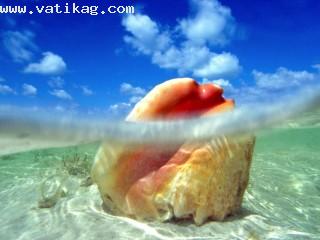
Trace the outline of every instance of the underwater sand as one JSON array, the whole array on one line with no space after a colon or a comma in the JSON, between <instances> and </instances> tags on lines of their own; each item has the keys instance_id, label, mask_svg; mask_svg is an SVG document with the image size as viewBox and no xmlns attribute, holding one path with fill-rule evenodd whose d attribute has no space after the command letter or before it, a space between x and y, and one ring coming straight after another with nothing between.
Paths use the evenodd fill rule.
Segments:
<instances>
[{"instance_id":1,"label":"underwater sand","mask_svg":"<svg viewBox=\"0 0 320 240\"><path fill-rule=\"evenodd\" d=\"M315 125L308 127L299 127L282 128L266 131L258 135L254 156L251 169L250 183L244 198L242 208L238 214L228 218L223 222L209 222L199 227L188 221L160 223L142 223L128 218L112 216L103 210L101 205L102 201L95 185L89 185L87 179L92 161L99 144L95 143L73 147L55 148L31 151L0 156L0 233L1 239L155 239L248 239L252 240L263 239L320 239L320 127Z\"/></svg>"}]
</instances>

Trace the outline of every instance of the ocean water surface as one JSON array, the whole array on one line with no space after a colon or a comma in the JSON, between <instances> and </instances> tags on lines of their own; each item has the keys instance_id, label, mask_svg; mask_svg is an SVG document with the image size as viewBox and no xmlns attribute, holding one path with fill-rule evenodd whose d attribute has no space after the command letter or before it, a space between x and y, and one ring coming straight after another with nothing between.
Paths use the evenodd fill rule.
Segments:
<instances>
[{"instance_id":1,"label":"ocean water surface","mask_svg":"<svg viewBox=\"0 0 320 240\"><path fill-rule=\"evenodd\" d=\"M265 130L257 133L257 139L250 174L250 182L244 197L242 207L238 213L222 222L209 221L200 227L189 221L167 222L163 223L153 222L139 222L128 218L114 216L104 210L98 189L90 180L90 167L100 143L97 142L69 147L52 148L22 152L0 156L0 237L6 239L187 239L320 239L320 121L319 114L314 113L297 121L288 122L280 127Z\"/></svg>"}]
</instances>

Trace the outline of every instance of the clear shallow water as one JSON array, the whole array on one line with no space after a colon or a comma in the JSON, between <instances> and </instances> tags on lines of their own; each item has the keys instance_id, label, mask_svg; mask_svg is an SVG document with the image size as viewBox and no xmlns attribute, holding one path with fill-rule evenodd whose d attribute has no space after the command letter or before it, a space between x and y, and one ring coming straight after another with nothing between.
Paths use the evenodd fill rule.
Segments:
<instances>
[{"instance_id":1,"label":"clear shallow water","mask_svg":"<svg viewBox=\"0 0 320 240\"><path fill-rule=\"evenodd\" d=\"M223 222L209 222L199 227L188 221L161 223L142 223L131 219L113 216L105 212L101 206L102 201L95 185L88 186L86 179L89 173L90 164L99 144L82 145L77 147L59 148L32 151L10 155L0 157L0 236L4 239L133 239L288 239L320 239L320 128L314 125L310 127L300 127L296 124L291 124L295 128L281 128L264 132L258 136L251 170L250 183L245 196L242 208L238 215L228 218ZM46 206L51 208L42 208Z\"/></svg>"}]
</instances>

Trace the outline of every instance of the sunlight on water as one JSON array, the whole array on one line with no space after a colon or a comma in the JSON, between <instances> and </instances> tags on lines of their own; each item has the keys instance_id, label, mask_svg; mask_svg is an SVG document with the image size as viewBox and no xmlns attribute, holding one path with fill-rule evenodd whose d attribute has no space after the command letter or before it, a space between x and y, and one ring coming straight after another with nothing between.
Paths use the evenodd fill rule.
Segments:
<instances>
[{"instance_id":1,"label":"sunlight on water","mask_svg":"<svg viewBox=\"0 0 320 240\"><path fill-rule=\"evenodd\" d=\"M96 239L100 238L129 239L283 239L319 239L320 205L320 165L319 156L320 152L318 140L320 136L319 119L313 114L292 126L292 122L285 126L258 134L254 157L252 164L250 181L241 210L237 215L228 218L223 222L209 222L199 227L187 220L175 222L159 223L145 223L122 217L113 216L103 210L100 195L95 185L92 185L89 176L90 167L99 144L95 143L72 147L38 150L2 156L0 160L0 197L1 205L0 216L1 220L0 235L8 239L34 239L38 238L55 239Z\"/></svg>"}]
</instances>

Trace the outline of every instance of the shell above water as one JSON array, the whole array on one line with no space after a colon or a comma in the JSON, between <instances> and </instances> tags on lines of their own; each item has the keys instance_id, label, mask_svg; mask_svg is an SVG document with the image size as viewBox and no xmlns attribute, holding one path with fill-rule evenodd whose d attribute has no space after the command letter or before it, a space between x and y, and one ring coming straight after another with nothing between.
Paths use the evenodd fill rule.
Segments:
<instances>
[{"instance_id":1,"label":"shell above water","mask_svg":"<svg viewBox=\"0 0 320 240\"><path fill-rule=\"evenodd\" d=\"M151 144L137 145L106 142L99 148L92 170L92 178L98 186L105 206L116 214L127 216L142 220L158 220L163 221L175 218L193 218L196 224L201 224L208 219L221 220L238 210L241 205L243 195L248 183L250 165L254 144L254 137L247 136L239 138L224 137L216 138L206 142L189 142L173 145L159 145ZM146 97L139 102L127 117L127 121L135 121L162 118L172 118L192 116L202 117L219 112L231 110L234 105L233 100L227 100L222 97L223 89L213 84L199 85L192 79L173 79L157 86L148 93Z\"/></svg>"}]
</instances>

